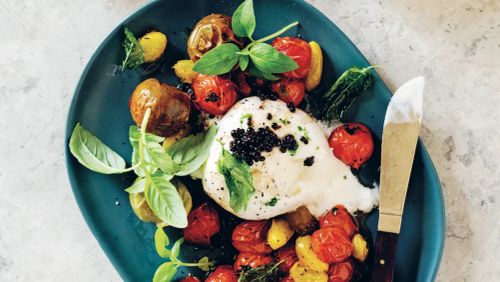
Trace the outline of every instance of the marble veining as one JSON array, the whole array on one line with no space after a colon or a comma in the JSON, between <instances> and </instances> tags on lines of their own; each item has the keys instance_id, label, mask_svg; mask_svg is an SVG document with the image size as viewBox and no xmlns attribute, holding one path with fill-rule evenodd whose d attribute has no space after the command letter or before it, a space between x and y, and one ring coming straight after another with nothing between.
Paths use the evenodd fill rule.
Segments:
<instances>
[{"instance_id":1,"label":"marble veining","mask_svg":"<svg viewBox=\"0 0 500 282\"><path fill-rule=\"evenodd\" d=\"M384 65L379 72L392 90L414 76L423 75L427 78L423 125L421 137L429 150L441 178L445 200L447 225L445 250L437 281L500 281L500 205L500 133L498 129L500 98L500 2L495 0L468 1L464 0L386 0L374 1L352 0L308 1L319 8L349 36L371 63ZM109 31L145 0L70 1L64 0L53 1L1 0L0 5L0 33L2 37L0 48L0 192L0 281L116 281L120 279L90 233L81 216L69 188L64 165L64 131L65 119L74 87L92 52Z\"/></svg>"}]
</instances>

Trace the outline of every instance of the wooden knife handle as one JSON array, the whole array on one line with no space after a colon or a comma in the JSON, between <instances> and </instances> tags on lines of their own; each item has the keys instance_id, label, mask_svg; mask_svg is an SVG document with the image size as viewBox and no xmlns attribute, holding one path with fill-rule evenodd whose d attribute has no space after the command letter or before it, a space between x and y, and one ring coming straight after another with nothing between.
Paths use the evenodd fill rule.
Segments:
<instances>
[{"instance_id":1,"label":"wooden knife handle","mask_svg":"<svg viewBox=\"0 0 500 282\"><path fill-rule=\"evenodd\" d=\"M375 250L375 258L372 276L372 282L392 282L395 263L396 250L399 234L392 233L380 231L378 231L376 239Z\"/></svg>"}]
</instances>

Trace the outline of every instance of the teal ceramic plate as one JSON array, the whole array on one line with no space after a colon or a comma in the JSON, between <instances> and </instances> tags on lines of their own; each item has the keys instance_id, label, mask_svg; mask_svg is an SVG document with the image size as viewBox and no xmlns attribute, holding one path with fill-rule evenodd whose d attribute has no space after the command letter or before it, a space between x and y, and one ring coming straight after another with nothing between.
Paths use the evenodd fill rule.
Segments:
<instances>
[{"instance_id":1,"label":"teal ceramic plate","mask_svg":"<svg viewBox=\"0 0 500 282\"><path fill-rule=\"evenodd\" d=\"M211 13L232 14L240 1L218 1L196 0L168 1L152 1L130 16L107 37L94 54L83 73L76 90L69 113L66 131L67 141L75 125L79 121L121 155L130 159L131 149L128 140L128 129L132 122L128 108L129 96L137 84L150 75L134 71L118 72L117 67L123 56L121 45L123 38L123 28L127 26L138 35L154 28L166 33L169 40L163 69L153 75L160 80L175 85L177 81L170 68L177 59L186 58L186 41L189 31L200 18ZM127 193L123 190L133 181L125 176L107 176L94 173L81 166L70 154L66 146L68 176L77 202L87 223L108 257L123 279L127 281L150 281L156 268L164 261L154 251L153 237L155 226L138 220L129 206ZM397 254L396 281L430 281L435 278L441 257L444 240L445 225L443 200L439 180L430 158L423 145L419 142L415 159ZM300 0L256 0L257 35L266 35L293 21L299 20L301 28L290 31L289 35L300 35L309 40L315 40L322 46L326 61L322 84L323 90L351 65L366 66L368 62L346 36L326 17L310 5ZM380 139L384 115L391 94L380 78L376 74L374 86L362 96L349 113L352 119L367 124ZM208 253L223 260L229 256L230 243L226 248L219 246L211 250L194 250L189 247L182 248L187 259L196 259ZM367 224L374 237L378 215L375 211L367 218ZM223 249L227 249L225 257L220 255ZM171 236L179 236L175 231L171 231Z\"/></svg>"}]
</instances>

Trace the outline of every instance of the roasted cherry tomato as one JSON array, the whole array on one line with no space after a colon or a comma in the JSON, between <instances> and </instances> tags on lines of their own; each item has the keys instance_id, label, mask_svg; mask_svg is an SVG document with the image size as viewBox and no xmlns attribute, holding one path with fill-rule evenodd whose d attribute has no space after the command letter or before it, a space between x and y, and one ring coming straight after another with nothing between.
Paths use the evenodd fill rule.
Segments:
<instances>
[{"instance_id":1,"label":"roasted cherry tomato","mask_svg":"<svg viewBox=\"0 0 500 282\"><path fill-rule=\"evenodd\" d=\"M232 234L232 244L238 251L243 252L262 254L268 254L272 252L272 248L267 244L266 236L267 238L267 232L270 227L270 222L265 220L261 221L245 221L236 226Z\"/></svg>"},{"instance_id":2,"label":"roasted cherry tomato","mask_svg":"<svg viewBox=\"0 0 500 282\"><path fill-rule=\"evenodd\" d=\"M367 161L371 156L373 152L374 146L373 140L369 128L360 123L349 123L337 127L331 134L328 141L330 146L333 150L334 155L343 162L355 169L357 169Z\"/></svg>"},{"instance_id":3,"label":"roasted cherry tomato","mask_svg":"<svg viewBox=\"0 0 500 282\"><path fill-rule=\"evenodd\" d=\"M242 95L246 97L250 95L252 91L252 89L247 79L248 79L249 75L247 72L239 72L236 76L236 78L238 86L238 90Z\"/></svg>"},{"instance_id":4,"label":"roasted cherry tomato","mask_svg":"<svg viewBox=\"0 0 500 282\"><path fill-rule=\"evenodd\" d=\"M276 259L277 261L281 261L281 263L279 266L280 271L284 273L289 273L290 270L295 263L299 260L296 254L295 247L295 242L289 242L288 244L281 248L277 250L276 255L275 253Z\"/></svg>"},{"instance_id":5,"label":"roasted cherry tomato","mask_svg":"<svg viewBox=\"0 0 500 282\"><path fill-rule=\"evenodd\" d=\"M319 218L320 228L333 227L338 227L344 230L347 235L349 239L359 231L351 216L345 208L344 206L340 205L336 205L333 209L329 210L326 214Z\"/></svg>"},{"instance_id":6,"label":"roasted cherry tomato","mask_svg":"<svg viewBox=\"0 0 500 282\"><path fill-rule=\"evenodd\" d=\"M233 269L230 265L223 265L218 267L206 278L205 282L237 282L238 278L235 273Z\"/></svg>"},{"instance_id":7,"label":"roasted cherry tomato","mask_svg":"<svg viewBox=\"0 0 500 282\"><path fill-rule=\"evenodd\" d=\"M345 260L350 257L353 251L353 247L345 232L341 228L335 227L328 227L317 230L313 233L311 237L311 245L313 250L317 255L319 259L327 263L334 263L341 262Z\"/></svg>"},{"instance_id":8,"label":"roasted cherry tomato","mask_svg":"<svg viewBox=\"0 0 500 282\"><path fill-rule=\"evenodd\" d=\"M272 83L272 91L278 95L279 99L287 103L293 103L296 107L301 103L304 97L305 89L304 82L301 80L289 78L286 78Z\"/></svg>"},{"instance_id":9,"label":"roasted cherry tomato","mask_svg":"<svg viewBox=\"0 0 500 282\"><path fill-rule=\"evenodd\" d=\"M192 86L194 93L194 100L197 107L201 110L214 115L224 115L236 102L238 97L237 92L237 86L231 80L217 76L209 76L199 74L193 82Z\"/></svg>"},{"instance_id":10,"label":"roasted cherry tomato","mask_svg":"<svg viewBox=\"0 0 500 282\"><path fill-rule=\"evenodd\" d=\"M200 282L202 281L198 278L193 276L188 276L179 281L182 282Z\"/></svg>"},{"instance_id":11,"label":"roasted cherry tomato","mask_svg":"<svg viewBox=\"0 0 500 282\"><path fill-rule=\"evenodd\" d=\"M281 282L295 282L293 278L289 276L287 276L282 278L278 281Z\"/></svg>"},{"instance_id":12,"label":"roasted cherry tomato","mask_svg":"<svg viewBox=\"0 0 500 282\"><path fill-rule=\"evenodd\" d=\"M333 264L330 268L328 272L329 276L328 282L350 282L353 275L354 267L350 260L347 261Z\"/></svg>"},{"instance_id":13,"label":"roasted cherry tomato","mask_svg":"<svg viewBox=\"0 0 500 282\"><path fill-rule=\"evenodd\" d=\"M217 211L211 207L206 203L205 203L200 206L191 212L188 216L188 225L183 231L183 236L185 240L189 243L196 244L204 246L210 246L211 242L210 241L212 236L220 231L220 223Z\"/></svg>"},{"instance_id":14,"label":"roasted cherry tomato","mask_svg":"<svg viewBox=\"0 0 500 282\"><path fill-rule=\"evenodd\" d=\"M245 267L256 268L256 267L265 265L269 264L273 262L273 258L269 255L265 255L253 253L239 253L234 263L233 268L236 272L241 270Z\"/></svg>"},{"instance_id":15,"label":"roasted cherry tomato","mask_svg":"<svg viewBox=\"0 0 500 282\"><path fill-rule=\"evenodd\" d=\"M307 42L303 40L298 38L288 37L281 37L275 39L272 44L273 47L291 58L298 64L298 68L292 71L282 74L287 77L294 78L305 78L310 70L311 60L311 50L310 46Z\"/></svg>"}]
</instances>

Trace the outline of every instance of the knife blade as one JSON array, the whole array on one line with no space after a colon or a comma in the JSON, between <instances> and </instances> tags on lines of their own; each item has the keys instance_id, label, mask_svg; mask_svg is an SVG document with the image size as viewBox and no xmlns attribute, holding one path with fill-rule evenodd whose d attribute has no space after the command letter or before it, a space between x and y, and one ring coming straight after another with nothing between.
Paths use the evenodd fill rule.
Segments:
<instances>
[{"instance_id":1,"label":"knife blade","mask_svg":"<svg viewBox=\"0 0 500 282\"><path fill-rule=\"evenodd\" d=\"M398 89L390 101L386 112L382 137L379 213L378 229L375 247L375 259L372 280L376 282L388 282L393 280L393 276L397 243L399 235L405 200L421 123L424 83L424 77L417 77L407 82Z\"/></svg>"}]
</instances>

